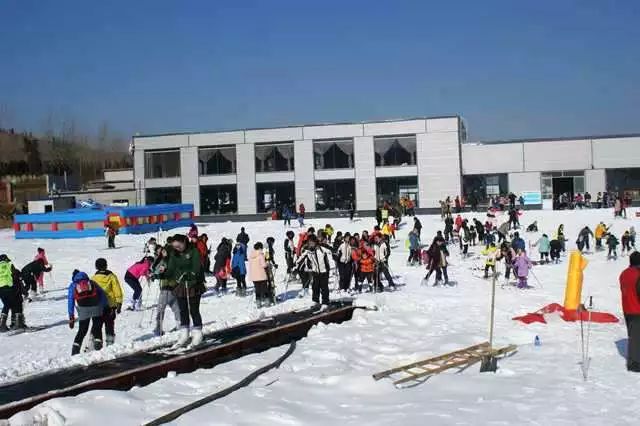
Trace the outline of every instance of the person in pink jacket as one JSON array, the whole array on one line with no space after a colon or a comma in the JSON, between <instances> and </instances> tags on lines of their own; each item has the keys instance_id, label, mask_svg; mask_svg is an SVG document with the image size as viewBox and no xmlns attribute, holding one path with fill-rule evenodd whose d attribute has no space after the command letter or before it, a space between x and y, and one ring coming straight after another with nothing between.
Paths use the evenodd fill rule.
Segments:
<instances>
[{"instance_id":1,"label":"person in pink jacket","mask_svg":"<svg viewBox=\"0 0 640 426\"><path fill-rule=\"evenodd\" d=\"M34 260L42 259L45 265L48 265L49 263L45 253L45 251L42 247L37 249L37 254L34 258ZM38 286L39 291L41 294L44 290L44 272L39 275L36 279Z\"/></svg>"},{"instance_id":2,"label":"person in pink jacket","mask_svg":"<svg viewBox=\"0 0 640 426\"><path fill-rule=\"evenodd\" d=\"M125 275L125 281L133 290L133 295L131 304L126 310L141 310L141 303L142 287L139 280L143 277L148 280L150 273L150 269L154 259L150 257L144 257L141 261L137 262L129 267Z\"/></svg>"},{"instance_id":3,"label":"person in pink jacket","mask_svg":"<svg viewBox=\"0 0 640 426\"><path fill-rule=\"evenodd\" d=\"M260 241L254 244L253 251L250 253L248 262L249 264L249 278L254 284L256 299L256 303L258 308L268 304L268 279L266 270L267 266L263 250L263 245Z\"/></svg>"}]
</instances>

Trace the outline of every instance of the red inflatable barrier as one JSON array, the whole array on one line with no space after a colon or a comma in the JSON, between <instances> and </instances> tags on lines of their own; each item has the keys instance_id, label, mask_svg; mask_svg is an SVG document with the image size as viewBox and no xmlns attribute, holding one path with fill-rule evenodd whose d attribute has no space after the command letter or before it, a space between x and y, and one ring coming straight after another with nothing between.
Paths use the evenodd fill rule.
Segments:
<instances>
[{"instance_id":1,"label":"red inflatable barrier","mask_svg":"<svg viewBox=\"0 0 640 426\"><path fill-rule=\"evenodd\" d=\"M51 225L51 231L58 231L58 223L54 222L52 222Z\"/></svg>"},{"instance_id":2,"label":"red inflatable barrier","mask_svg":"<svg viewBox=\"0 0 640 426\"><path fill-rule=\"evenodd\" d=\"M615 316L611 314L603 312L591 312L584 310L580 311L576 310L567 310L561 305L556 303L552 303L533 313L526 314L526 315L512 318L513 320L520 321L526 324L538 322L546 324L545 315L550 314L559 313L561 318L565 321L570 322L574 322L579 320L597 323L616 323L620 320Z\"/></svg>"},{"instance_id":3,"label":"red inflatable barrier","mask_svg":"<svg viewBox=\"0 0 640 426\"><path fill-rule=\"evenodd\" d=\"M19 232L20 230L20 224L18 223L14 223L13 226L14 231Z\"/></svg>"},{"instance_id":4,"label":"red inflatable barrier","mask_svg":"<svg viewBox=\"0 0 640 426\"><path fill-rule=\"evenodd\" d=\"M181 219L181 214L180 212L176 212L173 214L174 220L176 220L177 221Z\"/></svg>"},{"instance_id":5,"label":"red inflatable barrier","mask_svg":"<svg viewBox=\"0 0 640 426\"><path fill-rule=\"evenodd\" d=\"M29 232L33 231L33 224L31 223L27 223L25 228L26 228L25 230Z\"/></svg>"},{"instance_id":6,"label":"red inflatable barrier","mask_svg":"<svg viewBox=\"0 0 640 426\"><path fill-rule=\"evenodd\" d=\"M84 230L84 223L80 221L79 221L77 222L76 223L76 229L79 230Z\"/></svg>"}]
</instances>

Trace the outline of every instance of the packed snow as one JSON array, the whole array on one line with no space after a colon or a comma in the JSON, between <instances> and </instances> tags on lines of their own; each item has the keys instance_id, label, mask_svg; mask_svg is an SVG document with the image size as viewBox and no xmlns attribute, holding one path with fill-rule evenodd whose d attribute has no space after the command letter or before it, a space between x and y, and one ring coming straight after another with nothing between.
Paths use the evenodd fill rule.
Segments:
<instances>
[{"instance_id":1,"label":"packed snow","mask_svg":"<svg viewBox=\"0 0 640 426\"><path fill-rule=\"evenodd\" d=\"M373 381L372 373L487 341L491 285L475 267L483 265L483 260L474 256L463 260L456 245L450 247L449 278L458 285L434 287L420 284L426 272L422 266L407 266L408 251L404 243L413 220L406 217L390 260L390 269L405 285L394 292L357 295L355 305L378 306L378 310L356 310L351 322L315 326L281 367L260 377L253 384L177 419L174 424L230 425L423 424L632 424L638 421L640 405L637 394L640 376L626 372L624 355L626 340L625 324L591 324L591 359L588 380L584 381L581 369L580 323L563 322L559 317L547 317L548 324L525 325L511 318L539 309L549 303L563 301L567 268L566 257L557 265L535 266L529 279L530 289L520 290L499 280L496 295L495 346L518 345L517 353L499 361L498 373L480 373L477 364L468 369L447 371L414 386L398 389L387 379ZM66 288L74 267L92 274L95 258L104 256L121 280L128 298L132 292L122 280L126 268L141 257L143 245L150 235L118 236L116 250L107 250L103 238L75 240L14 240L10 230L0 233L2 248L19 268L32 259L38 246L45 248L54 273L45 277L47 292L44 299L25 305L27 325L49 327L40 331L1 337L0 384L9 383L41 371L106 360L177 339L174 332L159 338L152 337L151 308L157 290L145 285L143 298L146 311L124 312L116 321L116 344L103 350L70 357L71 346L75 331L67 327ZM93 391L74 397L50 400L9 420L11 425L45 424L52 425L134 425L143 423L243 379L250 372L277 359L288 347L283 346L207 369L171 377L128 391ZM628 219L614 219L612 210L526 211L520 220L524 226L536 219L541 233L520 233L533 243L543 231L551 237L563 222L570 250L581 227L605 221L617 236L638 222L631 210ZM292 298L274 307L258 310L252 297L216 296L211 290L201 302L206 332L260 317L312 305L310 298ZM606 260L606 252L596 252L587 256L582 299L593 296L594 309L622 317L617 279L629 259ZM285 265L282 245L285 229L280 221L246 223L200 224L200 231L208 234L214 248L222 236L234 237L244 225L253 242L275 236L278 264ZM330 221L336 230L357 232L374 227L374 218L360 218L353 223L343 218L307 220L308 224L320 228ZM443 226L439 216L418 216L423 223L422 242L426 245ZM284 290L282 266L278 271L279 293ZM173 316L166 313L165 329L173 328ZM485 220L483 213L463 215ZM479 256L479 245L469 250ZM537 335L542 345L533 345ZM538 258L534 247L531 258Z\"/></svg>"}]
</instances>

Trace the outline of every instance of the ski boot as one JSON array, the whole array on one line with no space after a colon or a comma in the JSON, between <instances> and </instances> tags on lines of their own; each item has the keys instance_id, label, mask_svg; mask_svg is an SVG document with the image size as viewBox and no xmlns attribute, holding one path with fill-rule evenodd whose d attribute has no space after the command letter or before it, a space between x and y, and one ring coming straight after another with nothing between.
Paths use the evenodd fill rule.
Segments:
<instances>
[{"instance_id":1,"label":"ski boot","mask_svg":"<svg viewBox=\"0 0 640 426\"><path fill-rule=\"evenodd\" d=\"M25 321L25 319L24 314L20 313L16 314L15 313L15 318L12 322L11 328L14 330L23 330L27 328Z\"/></svg>"},{"instance_id":2,"label":"ski boot","mask_svg":"<svg viewBox=\"0 0 640 426\"><path fill-rule=\"evenodd\" d=\"M106 342L105 340L106 346L110 346L114 344L115 340L115 336L113 335L107 335L106 338Z\"/></svg>"},{"instance_id":3,"label":"ski boot","mask_svg":"<svg viewBox=\"0 0 640 426\"><path fill-rule=\"evenodd\" d=\"M200 345L201 344L203 340L203 336L202 329L200 328L194 328L191 333L192 340L191 341L191 346L195 347Z\"/></svg>"},{"instance_id":4,"label":"ski boot","mask_svg":"<svg viewBox=\"0 0 640 426\"><path fill-rule=\"evenodd\" d=\"M102 339L96 338L94 338L93 341L93 349L97 351L102 349L103 345L103 343Z\"/></svg>"},{"instance_id":5,"label":"ski boot","mask_svg":"<svg viewBox=\"0 0 640 426\"><path fill-rule=\"evenodd\" d=\"M180 332L179 337L177 341L174 346L176 348L185 346L189 340L189 327L185 327L180 329Z\"/></svg>"},{"instance_id":6,"label":"ski boot","mask_svg":"<svg viewBox=\"0 0 640 426\"><path fill-rule=\"evenodd\" d=\"M7 321L8 317L7 314L0 314L0 332L5 332L9 331L9 328L7 326Z\"/></svg>"}]
</instances>

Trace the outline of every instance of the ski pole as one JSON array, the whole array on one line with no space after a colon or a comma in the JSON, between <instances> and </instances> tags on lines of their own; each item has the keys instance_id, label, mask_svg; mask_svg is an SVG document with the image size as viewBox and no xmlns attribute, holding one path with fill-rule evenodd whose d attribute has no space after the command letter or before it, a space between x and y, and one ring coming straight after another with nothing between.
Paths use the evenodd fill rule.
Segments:
<instances>
[{"instance_id":1,"label":"ski pole","mask_svg":"<svg viewBox=\"0 0 640 426\"><path fill-rule=\"evenodd\" d=\"M530 271L535 280L540 288L541 289L543 289L543 287L541 283L534 272L533 273L533 269L530 269Z\"/></svg>"},{"instance_id":2,"label":"ski pole","mask_svg":"<svg viewBox=\"0 0 640 426\"><path fill-rule=\"evenodd\" d=\"M584 372L584 380L586 381L588 377L588 371L590 363L589 351L590 347L590 339L591 319L591 315L593 307L593 296L589 297L588 320L587 328L586 351L586 362Z\"/></svg>"}]
</instances>

